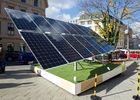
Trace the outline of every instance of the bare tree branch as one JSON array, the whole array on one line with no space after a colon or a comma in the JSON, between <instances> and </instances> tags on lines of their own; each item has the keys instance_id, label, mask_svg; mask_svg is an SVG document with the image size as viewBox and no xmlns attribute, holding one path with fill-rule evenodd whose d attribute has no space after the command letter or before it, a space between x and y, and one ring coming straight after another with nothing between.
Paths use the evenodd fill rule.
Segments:
<instances>
[{"instance_id":1,"label":"bare tree branch","mask_svg":"<svg viewBox=\"0 0 140 100\"><path fill-rule=\"evenodd\" d=\"M82 4L81 9L85 11L88 16L92 16L92 19L98 27L100 31L100 32L103 36L107 40L111 43L116 45L118 40L121 33L121 29L123 20L131 20L132 17L140 11L140 0L85 0L80 4ZM106 36L108 37L105 37Z\"/></svg>"}]
</instances>

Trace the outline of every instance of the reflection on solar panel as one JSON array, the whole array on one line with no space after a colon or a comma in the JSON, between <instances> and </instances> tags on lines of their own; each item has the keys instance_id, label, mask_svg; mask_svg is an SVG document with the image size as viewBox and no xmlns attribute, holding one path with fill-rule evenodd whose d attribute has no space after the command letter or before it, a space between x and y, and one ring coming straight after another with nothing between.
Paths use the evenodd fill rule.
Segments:
<instances>
[{"instance_id":1,"label":"reflection on solar panel","mask_svg":"<svg viewBox=\"0 0 140 100\"><path fill-rule=\"evenodd\" d=\"M107 52L113 49L113 47L109 45L108 44L108 43L103 40L103 39L98 36L90 37L93 39L99 44L101 44L99 45L107 51L105 52Z\"/></svg>"},{"instance_id":2,"label":"reflection on solar panel","mask_svg":"<svg viewBox=\"0 0 140 100\"><path fill-rule=\"evenodd\" d=\"M82 58L69 44L63 39L61 35L47 35L46 33L46 36L51 40L49 41L53 41L52 42L64 56L69 62L71 62L82 59Z\"/></svg>"},{"instance_id":3,"label":"reflection on solar panel","mask_svg":"<svg viewBox=\"0 0 140 100\"><path fill-rule=\"evenodd\" d=\"M69 23L60 21L58 21L59 24L65 27L66 31L67 29L69 33L72 34L78 34Z\"/></svg>"},{"instance_id":4,"label":"reflection on solar panel","mask_svg":"<svg viewBox=\"0 0 140 100\"><path fill-rule=\"evenodd\" d=\"M42 34L37 33L25 32L21 32L21 34L27 43L37 59L40 63L44 69L49 68L51 67L60 65L68 63L65 60L57 51L52 45L46 37Z\"/></svg>"},{"instance_id":5,"label":"reflection on solar panel","mask_svg":"<svg viewBox=\"0 0 140 100\"><path fill-rule=\"evenodd\" d=\"M56 33L55 29L48 23L46 21L44 18L44 17L38 15L28 14L38 26L43 32L47 32Z\"/></svg>"},{"instance_id":6,"label":"reflection on solar panel","mask_svg":"<svg viewBox=\"0 0 140 100\"><path fill-rule=\"evenodd\" d=\"M86 39L81 36L75 36L77 40L83 44L86 48L88 48L89 51L94 54L100 54L102 52L99 51L97 51L99 50L95 48L97 47L92 46Z\"/></svg>"},{"instance_id":7,"label":"reflection on solar panel","mask_svg":"<svg viewBox=\"0 0 140 100\"><path fill-rule=\"evenodd\" d=\"M78 26L80 25L75 25L71 24L72 27L76 30L78 34L83 35L89 35L85 32L83 32L78 28L82 28Z\"/></svg>"},{"instance_id":8,"label":"reflection on solar panel","mask_svg":"<svg viewBox=\"0 0 140 100\"><path fill-rule=\"evenodd\" d=\"M105 53L106 51L99 45L98 45L96 40L94 39L91 38L93 37L84 37L87 41L97 48L101 53Z\"/></svg>"},{"instance_id":9,"label":"reflection on solar panel","mask_svg":"<svg viewBox=\"0 0 140 100\"><path fill-rule=\"evenodd\" d=\"M92 34L93 36L91 38L96 41L96 42L100 47L104 49L104 51L109 52L109 51L114 49L114 47L110 45L108 45L108 43L100 37L94 32L90 29L88 28L86 28L82 26L77 25L78 27L82 27L78 29L80 29L84 34L84 32L88 34Z\"/></svg>"},{"instance_id":10,"label":"reflection on solar panel","mask_svg":"<svg viewBox=\"0 0 140 100\"><path fill-rule=\"evenodd\" d=\"M37 26L33 23L32 19L25 13L20 11L16 11L16 12L13 10L8 9L6 10L7 12L10 16L16 25L19 30L33 30L37 31L38 30Z\"/></svg>"},{"instance_id":11,"label":"reflection on solar panel","mask_svg":"<svg viewBox=\"0 0 140 100\"><path fill-rule=\"evenodd\" d=\"M109 51L114 49L114 47L110 45L107 45L109 44L95 33L94 34L94 36L92 38L96 40L98 44L101 44L99 45L107 51L105 52L109 52ZM92 31L92 30L88 28L89 32L92 33L94 32Z\"/></svg>"},{"instance_id":12,"label":"reflection on solar panel","mask_svg":"<svg viewBox=\"0 0 140 100\"><path fill-rule=\"evenodd\" d=\"M92 55L88 50L88 49L81 44L71 35L63 35L63 36L75 49L85 58L91 57Z\"/></svg>"},{"instance_id":13,"label":"reflection on solar panel","mask_svg":"<svg viewBox=\"0 0 140 100\"><path fill-rule=\"evenodd\" d=\"M68 35L68 32L64 27L60 26L60 23L59 25L58 21L48 18L45 18L50 25L51 23L51 26L55 28L55 30L59 33L67 33Z\"/></svg>"},{"instance_id":14,"label":"reflection on solar panel","mask_svg":"<svg viewBox=\"0 0 140 100\"><path fill-rule=\"evenodd\" d=\"M7 9L6 7L6 11L18 30L21 36L26 43L29 47L31 51L34 55L37 60L44 69L54 67L65 64L80 60L97 55L101 53L105 53L113 49L113 47L109 45L108 44L107 42L102 39L94 32L88 28L78 25L72 24L65 22L52 19L37 15L27 13L15 10Z\"/></svg>"}]
</instances>

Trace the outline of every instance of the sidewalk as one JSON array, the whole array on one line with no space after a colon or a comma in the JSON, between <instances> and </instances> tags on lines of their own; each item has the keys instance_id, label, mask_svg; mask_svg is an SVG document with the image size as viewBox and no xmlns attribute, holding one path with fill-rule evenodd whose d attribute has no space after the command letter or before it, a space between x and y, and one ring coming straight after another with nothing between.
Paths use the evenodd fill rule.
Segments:
<instances>
[{"instance_id":1,"label":"sidewalk","mask_svg":"<svg viewBox=\"0 0 140 100\"><path fill-rule=\"evenodd\" d=\"M36 75L29 70L29 66L27 65L23 66L14 66L6 67L6 73L4 74L0 74L0 100L90 100L90 96L92 95L93 91L93 89L91 89L77 96L72 95L64 90L60 88L48 81L43 78ZM97 86L97 95L103 98L101 99L104 100L133 100L132 97L136 92L136 88L135 84L137 81L137 73L134 69L134 66L136 65L131 65L128 69L124 74L125 75L119 75ZM130 62L125 65L130 65L131 62Z\"/></svg>"}]
</instances>

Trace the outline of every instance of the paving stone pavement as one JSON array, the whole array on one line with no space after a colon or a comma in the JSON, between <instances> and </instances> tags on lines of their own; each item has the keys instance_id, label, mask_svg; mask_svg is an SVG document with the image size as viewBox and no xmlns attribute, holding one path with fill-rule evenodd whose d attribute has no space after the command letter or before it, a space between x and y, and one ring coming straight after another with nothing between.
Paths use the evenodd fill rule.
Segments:
<instances>
[{"instance_id":1,"label":"paving stone pavement","mask_svg":"<svg viewBox=\"0 0 140 100\"><path fill-rule=\"evenodd\" d=\"M0 100L90 100L90 97L93 92L93 89L91 89L77 96L75 96L58 87L50 82L39 76L38 76L30 71L30 66L28 65L20 65L18 66L7 66L6 69L6 73L4 74L0 74ZM119 75L97 86L97 95L103 98L101 99L103 100L133 100L132 97L136 92L136 89L135 82L137 82L137 73L134 69L134 65L128 68L128 69L123 75ZM131 63L130 62L126 64L128 65Z\"/></svg>"}]
</instances>

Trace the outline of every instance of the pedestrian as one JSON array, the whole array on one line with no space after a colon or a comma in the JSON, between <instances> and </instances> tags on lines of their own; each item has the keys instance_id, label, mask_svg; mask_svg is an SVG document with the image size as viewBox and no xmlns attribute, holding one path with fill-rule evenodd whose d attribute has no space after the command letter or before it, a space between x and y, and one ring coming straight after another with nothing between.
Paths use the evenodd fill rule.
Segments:
<instances>
[{"instance_id":1,"label":"pedestrian","mask_svg":"<svg viewBox=\"0 0 140 100\"><path fill-rule=\"evenodd\" d=\"M111 63L112 61L112 55L111 51L108 55L108 59Z\"/></svg>"},{"instance_id":2,"label":"pedestrian","mask_svg":"<svg viewBox=\"0 0 140 100\"><path fill-rule=\"evenodd\" d=\"M4 52L2 44L0 44L0 73L4 73L5 71L5 52Z\"/></svg>"}]
</instances>

